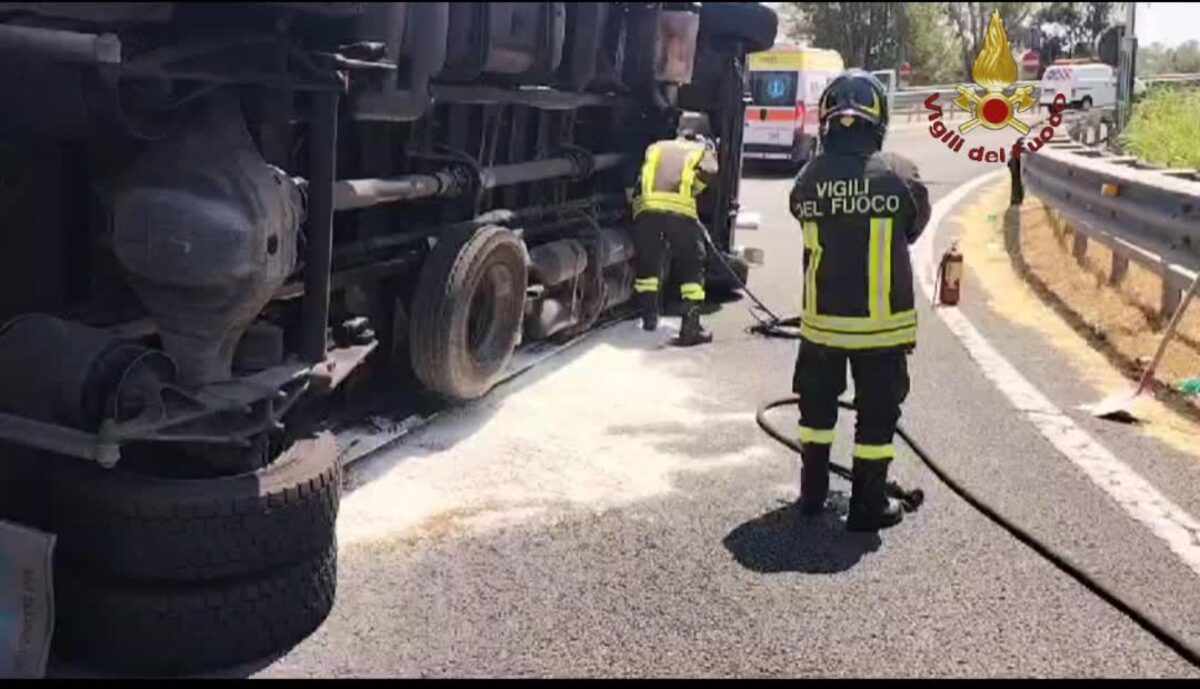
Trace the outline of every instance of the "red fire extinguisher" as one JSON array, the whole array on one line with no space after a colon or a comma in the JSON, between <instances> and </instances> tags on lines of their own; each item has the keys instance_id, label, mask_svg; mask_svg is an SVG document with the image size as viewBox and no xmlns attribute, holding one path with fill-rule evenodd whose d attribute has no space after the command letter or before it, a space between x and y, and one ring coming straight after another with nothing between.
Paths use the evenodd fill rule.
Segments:
<instances>
[{"instance_id":1,"label":"red fire extinguisher","mask_svg":"<svg viewBox=\"0 0 1200 689\"><path fill-rule=\"evenodd\" d=\"M963 255L959 250L956 242L942 255L938 270L938 280L937 299L939 305L955 306L959 302L961 287L961 282L963 271Z\"/></svg>"}]
</instances>

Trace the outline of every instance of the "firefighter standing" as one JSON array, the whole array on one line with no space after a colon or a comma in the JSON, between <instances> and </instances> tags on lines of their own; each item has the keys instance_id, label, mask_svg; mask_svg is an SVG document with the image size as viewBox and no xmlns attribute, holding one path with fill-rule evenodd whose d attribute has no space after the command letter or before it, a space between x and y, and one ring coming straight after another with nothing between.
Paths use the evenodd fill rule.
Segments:
<instances>
[{"instance_id":1,"label":"firefighter standing","mask_svg":"<svg viewBox=\"0 0 1200 689\"><path fill-rule=\"evenodd\" d=\"M800 507L806 515L822 511L828 492L828 469L840 394L845 390L847 362L855 381L856 426L848 529L873 530L897 524L903 517L900 504L884 495L889 465L894 455L893 436L909 386L906 356L915 348L917 324L908 246L918 238L930 216L928 194L911 161L880 152L888 123L887 96L881 84L866 72L852 69L833 80L821 96L819 120L822 149L799 173L790 197L791 212L803 225L805 286L800 345L792 387L799 397L802 456Z\"/></svg>"},{"instance_id":2,"label":"firefighter standing","mask_svg":"<svg viewBox=\"0 0 1200 689\"><path fill-rule=\"evenodd\" d=\"M659 275L665 239L673 255L675 274L679 278L684 310L679 337L673 343L679 346L691 346L711 342L712 336L701 327L699 310L705 299L704 280L705 243L697 209L697 198L715 178L719 168L711 145L706 138L709 134L707 118L700 113L685 113L681 116L677 139L659 141L648 147L638 183L633 207L634 227L632 232L635 245L637 272L635 286L645 331L656 330L658 319Z\"/></svg>"},{"instance_id":3,"label":"firefighter standing","mask_svg":"<svg viewBox=\"0 0 1200 689\"><path fill-rule=\"evenodd\" d=\"M1021 157L1019 153L1023 151L1025 142L1025 138L1021 137L1017 141L1013 148L1013 152L1007 164L1010 172L1010 206L1019 206L1023 204L1024 192L1022 176Z\"/></svg>"}]
</instances>

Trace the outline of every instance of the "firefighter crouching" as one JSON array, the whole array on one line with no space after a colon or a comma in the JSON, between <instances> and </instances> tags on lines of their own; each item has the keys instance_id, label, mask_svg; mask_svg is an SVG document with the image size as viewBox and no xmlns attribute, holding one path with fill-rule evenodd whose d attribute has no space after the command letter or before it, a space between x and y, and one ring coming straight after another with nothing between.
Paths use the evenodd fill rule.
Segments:
<instances>
[{"instance_id":1,"label":"firefighter crouching","mask_svg":"<svg viewBox=\"0 0 1200 689\"><path fill-rule=\"evenodd\" d=\"M847 529L870 531L894 525L904 517L899 502L885 497L888 468L894 455L893 436L909 386L906 358L916 344L917 325L909 247L922 233L930 215L928 194L913 164L902 157L880 153L888 124L887 95L881 84L866 72L851 69L833 80L819 99L821 152L799 173L790 197L790 210L803 226L805 286L800 345L792 388L801 397L799 438L803 446L799 508L808 515L823 510L828 491L828 466L838 412L838 398L845 389L847 363L854 378L857 417L852 472L852 489Z\"/></svg>"},{"instance_id":2,"label":"firefighter crouching","mask_svg":"<svg viewBox=\"0 0 1200 689\"><path fill-rule=\"evenodd\" d=\"M697 208L697 198L715 178L719 168L712 147L707 139L709 132L707 116L699 113L683 113L680 119L677 139L659 141L648 147L633 203L634 228L632 232L635 246L637 273L634 285L645 331L655 330L658 324L659 284L665 238L673 255L674 274L679 280L684 309L679 337L672 343L678 346L691 346L711 342L712 337L700 324L700 309L705 299L704 282L705 245Z\"/></svg>"}]
</instances>

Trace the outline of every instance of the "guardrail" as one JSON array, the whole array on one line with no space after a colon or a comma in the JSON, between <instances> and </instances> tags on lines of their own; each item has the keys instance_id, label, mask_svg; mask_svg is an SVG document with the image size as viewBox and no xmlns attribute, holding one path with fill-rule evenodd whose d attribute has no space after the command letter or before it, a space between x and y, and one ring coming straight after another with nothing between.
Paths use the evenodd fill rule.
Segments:
<instances>
[{"instance_id":1,"label":"guardrail","mask_svg":"<svg viewBox=\"0 0 1200 689\"><path fill-rule=\"evenodd\" d=\"M1114 108L1104 108L1084 111L1073 111L1067 114L1067 120L1064 128L1068 137L1075 142L1094 147L1109 143L1112 136L1116 130L1116 113Z\"/></svg>"},{"instance_id":2,"label":"guardrail","mask_svg":"<svg viewBox=\"0 0 1200 689\"><path fill-rule=\"evenodd\" d=\"M1073 250L1077 260L1083 260L1089 240L1098 241L1113 252L1109 283L1117 284L1124 278L1131 260L1159 274L1162 280L1161 318L1169 317L1179 303L1182 294L1200 270L1200 172L1188 169L1165 169L1146 164L1133 157L1115 155L1060 136L1024 158L1023 179L1030 190L1068 220L1076 231Z\"/></svg>"},{"instance_id":3,"label":"guardrail","mask_svg":"<svg viewBox=\"0 0 1200 689\"><path fill-rule=\"evenodd\" d=\"M958 96L956 83L946 85L933 85L916 88L898 90L894 93L892 104L894 115L907 114L909 122L917 119L924 108L924 101L930 95L935 93L939 95L939 102L943 103L945 115L948 118L964 113L956 108L945 108L944 104ZM1139 78L1141 82L1146 85L1162 83L1185 84L1200 84L1200 73L1172 73ZM1040 81L1017 81L1015 87L1034 86L1034 97L1040 96ZM1107 131L1103 136L1107 137Z\"/></svg>"},{"instance_id":4,"label":"guardrail","mask_svg":"<svg viewBox=\"0 0 1200 689\"><path fill-rule=\"evenodd\" d=\"M954 99L958 97L958 84L921 87L913 89L902 89L895 92L892 100L893 116L907 114L907 121L917 120L925 110L924 102L931 95L936 93L939 97L938 102L943 108L944 118L948 120L961 116L967 118L967 113L957 108L947 106ZM1038 97L1040 93L1039 82L1020 81L1014 86L1034 86L1034 98Z\"/></svg>"},{"instance_id":5,"label":"guardrail","mask_svg":"<svg viewBox=\"0 0 1200 689\"><path fill-rule=\"evenodd\" d=\"M1174 73L1172 74L1163 74L1140 78L1142 82L1148 84L1152 83L1167 82L1200 83L1200 73Z\"/></svg>"}]
</instances>

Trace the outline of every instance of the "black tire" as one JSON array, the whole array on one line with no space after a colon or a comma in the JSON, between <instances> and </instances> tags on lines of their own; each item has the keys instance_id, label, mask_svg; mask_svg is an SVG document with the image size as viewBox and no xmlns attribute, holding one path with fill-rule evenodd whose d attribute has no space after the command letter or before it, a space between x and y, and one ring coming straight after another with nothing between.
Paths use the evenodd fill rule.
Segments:
<instances>
[{"instance_id":1,"label":"black tire","mask_svg":"<svg viewBox=\"0 0 1200 689\"><path fill-rule=\"evenodd\" d=\"M422 267L413 303L410 327L410 357L415 374L428 389L453 400L475 399L488 391L509 360L519 339L528 276L524 246L514 233L503 227L487 226L478 230L441 237Z\"/></svg>"},{"instance_id":2,"label":"black tire","mask_svg":"<svg viewBox=\"0 0 1200 689\"><path fill-rule=\"evenodd\" d=\"M50 502L47 478L45 474L46 459L45 453L7 443L0 443L0 520L10 521L41 530L48 530L48 506Z\"/></svg>"},{"instance_id":3,"label":"black tire","mask_svg":"<svg viewBox=\"0 0 1200 689\"><path fill-rule=\"evenodd\" d=\"M331 435L299 440L266 467L252 473L202 480L163 479L102 468L79 460L61 459L51 482L51 530L57 534L56 565L85 576L111 577L135 581L182 582L235 577L309 559L327 549L333 541L341 488L336 445Z\"/></svg>"},{"instance_id":4,"label":"black tire","mask_svg":"<svg viewBox=\"0 0 1200 689\"><path fill-rule=\"evenodd\" d=\"M334 602L336 587L336 544L317 557L255 577L215 583L140 586L57 574L55 579L56 619L53 652L58 658L91 670L160 676L201 673L262 659L291 648L317 629L329 614Z\"/></svg>"},{"instance_id":5,"label":"black tire","mask_svg":"<svg viewBox=\"0 0 1200 689\"><path fill-rule=\"evenodd\" d=\"M741 42L748 53L769 50L774 44L778 28L778 20L774 11L758 3L717 2L702 4L700 13L701 19L701 35L714 43L721 44L732 42Z\"/></svg>"}]
</instances>

